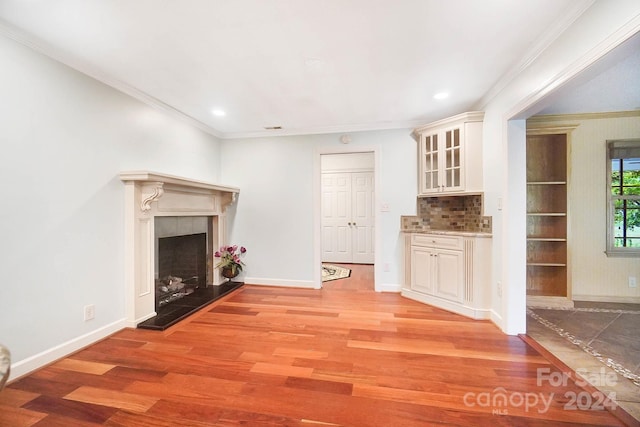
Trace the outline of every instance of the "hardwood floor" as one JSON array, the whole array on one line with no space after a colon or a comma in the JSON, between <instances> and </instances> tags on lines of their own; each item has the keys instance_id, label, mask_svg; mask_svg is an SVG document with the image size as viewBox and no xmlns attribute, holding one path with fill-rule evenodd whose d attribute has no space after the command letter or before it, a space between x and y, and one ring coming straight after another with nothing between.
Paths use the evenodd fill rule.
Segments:
<instances>
[{"instance_id":1,"label":"hardwood floor","mask_svg":"<svg viewBox=\"0 0 640 427\"><path fill-rule=\"evenodd\" d=\"M493 426L625 425L610 411L599 409L566 409L574 396L582 396L577 405L584 408L587 393L570 379L557 386L547 379L561 379L560 371L520 338L502 334L492 322L472 320L388 293L373 293L373 267L353 265L351 278L325 283L323 290L246 286L163 332L126 328L106 339L8 385L0 394L0 426L117 426L136 427L159 426L424 426L428 425ZM537 369L548 370L538 379Z\"/></svg>"}]
</instances>

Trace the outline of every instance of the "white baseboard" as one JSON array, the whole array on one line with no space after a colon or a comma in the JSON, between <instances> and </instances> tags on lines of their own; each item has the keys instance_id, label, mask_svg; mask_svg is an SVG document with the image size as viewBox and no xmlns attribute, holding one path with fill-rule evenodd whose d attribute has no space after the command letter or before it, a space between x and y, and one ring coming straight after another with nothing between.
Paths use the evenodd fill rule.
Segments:
<instances>
[{"instance_id":1,"label":"white baseboard","mask_svg":"<svg viewBox=\"0 0 640 427\"><path fill-rule=\"evenodd\" d=\"M583 295L579 295L573 294L573 300L576 301L603 302L620 303L625 303L640 304L640 297L632 296L601 296Z\"/></svg>"},{"instance_id":2,"label":"white baseboard","mask_svg":"<svg viewBox=\"0 0 640 427\"><path fill-rule=\"evenodd\" d=\"M503 323L503 319L501 315L491 308L489 311L489 320L491 321L499 328L504 332Z\"/></svg>"},{"instance_id":3,"label":"white baseboard","mask_svg":"<svg viewBox=\"0 0 640 427\"><path fill-rule=\"evenodd\" d=\"M92 344L126 327L126 320L124 318L115 322L51 348L25 359L12 363L9 381L11 381L28 374L53 362Z\"/></svg>"},{"instance_id":4,"label":"white baseboard","mask_svg":"<svg viewBox=\"0 0 640 427\"><path fill-rule=\"evenodd\" d=\"M292 287L316 289L321 289L317 287L313 281L301 280L275 279L267 278L245 277L243 282L246 284L262 286L269 286ZM401 290L401 285L397 284L382 284L376 286L375 291L378 292L390 292L399 293Z\"/></svg>"},{"instance_id":5,"label":"white baseboard","mask_svg":"<svg viewBox=\"0 0 640 427\"><path fill-rule=\"evenodd\" d=\"M378 292L385 292L400 293L402 289L402 285L398 284L381 284L375 286L375 291Z\"/></svg>"},{"instance_id":6,"label":"white baseboard","mask_svg":"<svg viewBox=\"0 0 640 427\"><path fill-rule=\"evenodd\" d=\"M131 328L136 328L138 324L139 324L157 315L158 314L154 311L146 315L134 320L135 321L126 320L126 325L124 326Z\"/></svg>"},{"instance_id":7,"label":"white baseboard","mask_svg":"<svg viewBox=\"0 0 640 427\"><path fill-rule=\"evenodd\" d=\"M313 281L301 280L275 279L248 277L244 277L244 284L256 285L269 286L292 287L318 289L320 288Z\"/></svg>"},{"instance_id":8,"label":"white baseboard","mask_svg":"<svg viewBox=\"0 0 640 427\"><path fill-rule=\"evenodd\" d=\"M404 288L401 291L402 296L449 311L458 314L477 320L490 319L492 310L467 306L461 303L447 300L436 296L424 294L410 289Z\"/></svg>"}]
</instances>

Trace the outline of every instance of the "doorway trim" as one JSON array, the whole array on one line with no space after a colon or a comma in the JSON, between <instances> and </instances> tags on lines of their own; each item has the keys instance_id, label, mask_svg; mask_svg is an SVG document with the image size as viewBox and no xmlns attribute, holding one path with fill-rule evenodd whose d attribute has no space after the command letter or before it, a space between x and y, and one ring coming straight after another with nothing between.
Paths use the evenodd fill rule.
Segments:
<instances>
[{"instance_id":1,"label":"doorway trim","mask_svg":"<svg viewBox=\"0 0 640 427\"><path fill-rule=\"evenodd\" d=\"M611 34L595 47L572 63L558 74L547 84L534 90L510 108L506 109L500 118L504 136L503 143L507 153L502 157L505 162L504 178L502 192L504 200L502 227L501 253L503 258L500 270L495 270L494 277L503 283L504 292L501 302L501 315L495 317L504 332L511 335L526 333L526 238L526 179L524 172L526 168L526 120L539 111L539 106L556 94L567 84L584 72L626 41L640 34L640 16L636 16L626 24Z\"/></svg>"},{"instance_id":2,"label":"doorway trim","mask_svg":"<svg viewBox=\"0 0 640 427\"><path fill-rule=\"evenodd\" d=\"M313 257L314 266L313 269L313 281L315 289L322 289L322 246L321 223L321 155L332 154L373 153L374 157L374 225L375 229L374 234L374 289L378 292L383 291L379 286L379 275L376 267L380 264L380 245L381 239L380 235L381 231L378 203L380 192L380 155L381 147L377 145L363 146L335 147L316 147L313 159L313 240L314 244Z\"/></svg>"}]
</instances>

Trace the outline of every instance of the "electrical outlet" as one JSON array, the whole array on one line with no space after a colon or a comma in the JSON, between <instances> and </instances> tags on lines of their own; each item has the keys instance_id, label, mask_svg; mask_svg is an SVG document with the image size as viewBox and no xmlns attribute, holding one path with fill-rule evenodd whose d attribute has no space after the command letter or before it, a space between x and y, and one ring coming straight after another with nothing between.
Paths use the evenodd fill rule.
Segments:
<instances>
[{"instance_id":1,"label":"electrical outlet","mask_svg":"<svg viewBox=\"0 0 640 427\"><path fill-rule=\"evenodd\" d=\"M497 282L497 295L500 297L502 297L502 287L501 282Z\"/></svg>"},{"instance_id":2,"label":"electrical outlet","mask_svg":"<svg viewBox=\"0 0 640 427\"><path fill-rule=\"evenodd\" d=\"M629 288L636 288L637 286L637 280L635 276L629 276L628 279L628 284Z\"/></svg>"},{"instance_id":3,"label":"electrical outlet","mask_svg":"<svg viewBox=\"0 0 640 427\"><path fill-rule=\"evenodd\" d=\"M89 304L91 305L86 305L84 308L84 321L86 321L91 320L95 318L95 305L93 304Z\"/></svg>"},{"instance_id":4,"label":"electrical outlet","mask_svg":"<svg viewBox=\"0 0 640 427\"><path fill-rule=\"evenodd\" d=\"M390 267L389 263L384 263L383 269L385 272L389 272L390 271Z\"/></svg>"}]
</instances>

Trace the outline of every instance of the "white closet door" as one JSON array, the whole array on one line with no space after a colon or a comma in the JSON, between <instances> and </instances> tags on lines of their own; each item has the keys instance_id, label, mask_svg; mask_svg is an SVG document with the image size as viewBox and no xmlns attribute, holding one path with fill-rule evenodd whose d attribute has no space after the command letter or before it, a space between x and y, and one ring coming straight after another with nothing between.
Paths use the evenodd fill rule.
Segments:
<instances>
[{"instance_id":1,"label":"white closet door","mask_svg":"<svg viewBox=\"0 0 640 427\"><path fill-rule=\"evenodd\" d=\"M353 263L374 264L374 176L373 172L355 172L351 174L352 178L352 224L351 228L352 232L352 237Z\"/></svg>"},{"instance_id":2,"label":"white closet door","mask_svg":"<svg viewBox=\"0 0 640 427\"><path fill-rule=\"evenodd\" d=\"M322 173L322 262L374 264L374 219L373 194L374 176L373 172L336 172L336 173Z\"/></svg>"},{"instance_id":3,"label":"white closet door","mask_svg":"<svg viewBox=\"0 0 640 427\"><path fill-rule=\"evenodd\" d=\"M351 210L352 203L351 188L351 173L322 173L322 258L323 262L346 263L352 262Z\"/></svg>"}]
</instances>

